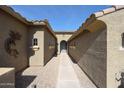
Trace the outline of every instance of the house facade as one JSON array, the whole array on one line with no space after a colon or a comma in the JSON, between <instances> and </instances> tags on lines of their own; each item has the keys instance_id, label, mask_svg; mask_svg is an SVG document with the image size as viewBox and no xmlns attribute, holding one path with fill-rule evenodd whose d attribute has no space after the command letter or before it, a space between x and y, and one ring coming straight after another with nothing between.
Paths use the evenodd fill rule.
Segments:
<instances>
[{"instance_id":1,"label":"house facade","mask_svg":"<svg viewBox=\"0 0 124 93\"><path fill-rule=\"evenodd\" d=\"M11 8L7 6L0 6L0 45L0 61L1 59L0 66L3 67L15 67L15 71L17 72L22 70L28 67L29 66L35 65L38 66L43 66L54 56L56 51L56 47L57 39L52 29L47 21L48 20L40 21L32 21L30 22L28 21L17 13Z\"/></svg>"},{"instance_id":2,"label":"house facade","mask_svg":"<svg viewBox=\"0 0 124 93\"><path fill-rule=\"evenodd\" d=\"M121 87L122 85L119 81L123 82L124 62L124 30L124 6L113 6L104 10L94 13L88 18L86 20L77 30L78 31L70 32L54 32L51 27L48 21L46 20L41 20L29 21L24 18L19 14L14 11L11 7L7 6L0 6L0 61L0 67L14 67L16 72L22 71L24 69L30 66L45 66L49 61L52 57L57 56L57 54L60 54L63 49L67 51L69 55L75 63L77 63L80 67L92 81L98 87Z\"/></svg>"},{"instance_id":3,"label":"house facade","mask_svg":"<svg viewBox=\"0 0 124 93\"><path fill-rule=\"evenodd\" d=\"M57 44L58 48L57 46L58 51L57 49L57 54L60 54L62 52L60 51L64 49L68 50L68 44L67 46L68 42L67 42L69 38L73 35L74 32L73 31L67 32L68 31L63 31L59 32L61 31L57 32L58 31L55 32L57 39Z\"/></svg>"},{"instance_id":4,"label":"house facade","mask_svg":"<svg viewBox=\"0 0 124 93\"><path fill-rule=\"evenodd\" d=\"M118 83L119 77L123 72L124 64L123 62L124 58L122 57L124 54L123 49L123 45L124 39L123 41L123 36L124 30L123 32L124 26L123 28L124 22L124 6L113 6L113 7L97 12L93 14L88 18L87 18L86 22L82 24L82 25L78 30L78 31L74 33L72 37L68 40L69 48L69 54L82 69L96 85L98 87L119 87L122 85ZM122 75L121 79L123 77Z\"/></svg>"}]
</instances>

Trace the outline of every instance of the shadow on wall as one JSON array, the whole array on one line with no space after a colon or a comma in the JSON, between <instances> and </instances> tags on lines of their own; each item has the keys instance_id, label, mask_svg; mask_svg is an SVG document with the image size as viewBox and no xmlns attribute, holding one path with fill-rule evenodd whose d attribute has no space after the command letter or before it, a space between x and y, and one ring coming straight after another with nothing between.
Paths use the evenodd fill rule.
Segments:
<instances>
[{"instance_id":1,"label":"shadow on wall","mask_svg":"<svg viewBox=\"0 0 124 93\"><path fill-rule=\"evenodd\" d=\"M97 87L106 87L106 72L107 68L106 64L107 56L107 26L103 21L97 20L93 22L93 23L86 27L86 29L82 30L79 34L79 35L73 38L69 41L69 54L74 61L74 62L78 62L77 63L80 67L87 75ZM73 47L75 42L76 42L75 48Z\"/></svg>"},{"instance_id":2,"label":"shadow on wall","mask_svg":"<svg viewBox=\"0 0 124 93\"><path fill-rule=\"evenodd\" d=\"M44 66L47 65L52 58L57 57L57 52L55 52L50 59L45 62L44 61Z\"/></svg>"},{"instance_id":3,"label":"shadow on wall","mask_svg":"<svg viewBox=\"0 0 124 93\"><path fill-rule=\"evenodd\" d=\"M36 31L30 31L30 33L28 34L30 34L28 38L29 43L28 44L28 54L29 52L28 56L29 54L29 60L31 56L35 55L35 51L33 51L31 47L32 47L32 40L34 37L34 33L35 35Z\"/></svg>"},{"instance_id":4,"label":"shadow on wall","mask_svg":"<svg viewBox=\"0 0 124 93\"><path fill-rule=\"evenodd\" d=\"M74 64L75 64L79 63L68 53L69 56Z\"/></svg>"},{"instance_id":5,"label":"shadow on wall","mask_svg":"<svg viewBox=\"0 0 124 93\"><path fill-rule=\"evenodd\" d=\"M53 56L48 59L50 60L44 61L44 65L43 66L47 65L49 62L53 57L57 57L57 52L55 51L56 52L52 55Z\"/></svg>"},{"instance_id":6,"label":"shadow on wall","mask_svg":"<svg viewBox=\"0 0 124 93\"><path fill-rule=\"evenodd\" d=\"M4 62L4 64L0 64L0 67L8 67L6 61L2 56L2 54L0 54L0 60Z\"/></svg>"},{"instance_id":7,"label":"shadow on wall","mask_svg":"<svg viewBox=\"0 0 124 93\"><path fill-rule=\"evenodd\" d=\"M90 33L85 34L85 37L80 39L80 41L83 43L79 43L76 50L71 50L72 53L73 51L73 55L70 55L71 57L74 61L75 62L77 62L79 66L85 73L94 84L98 87L106 87L106 57L107 59L106 55L107 51L106 50L106 31L100 31L96 33L91 32L93 33L92 34ZM85 39L87 42L89 43L85 43ZM89 37L94 36L91 38ZM86 45L83 45L84 44Z\"/></svg>"}]
</instances>

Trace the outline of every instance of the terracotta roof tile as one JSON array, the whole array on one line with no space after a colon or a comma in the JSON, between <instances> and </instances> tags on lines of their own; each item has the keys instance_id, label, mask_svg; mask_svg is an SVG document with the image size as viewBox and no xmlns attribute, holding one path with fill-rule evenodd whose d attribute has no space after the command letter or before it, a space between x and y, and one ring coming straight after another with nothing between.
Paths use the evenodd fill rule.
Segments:
<instances>
[{"instance_id":1,"label":"terracotta roof tile","mask_svg":"<svg viewBox=\"0 0 124 93\"><path fill-rule=\"evenodd\" d=\"M112 7L110 8L109 8L102 10L104 15L105 14L111 13L117 10L113 7Z\"/></svg>"},{"instance_id":2,"label":"terracotta roof tile","mask_svg":"<svg viewBox=\"0 0 124 93\"><path fill-rule=\"evenodd\" d=\"M124 5L114 5L113 8L114 6L116 10L124 9Z\"/></svg>"},{"instance_id":3,"label":"terracotta roof tile","mask_svg":"<svg viewBox=\"0 0 124 93\"><path fill-rule=\"evenodd\" d=\"M92 13L96 16L94 17L100 17L105 15L108 14L115 12L121 9L124 9L124 5L115 5L113 6L112 6L109 8L102 10L98 12Z\"/></svg>"},{"instance_id":4,"label":"terracotta roof tile","mask_svg":"<svg viewBox=\"0 0 124 93\"><path fill-rule=\"evenodd\" d=\"M95 17L100 17L104 15L103 11L99 11L99 12L94 13Z\"/></svg>"}]
</instances>

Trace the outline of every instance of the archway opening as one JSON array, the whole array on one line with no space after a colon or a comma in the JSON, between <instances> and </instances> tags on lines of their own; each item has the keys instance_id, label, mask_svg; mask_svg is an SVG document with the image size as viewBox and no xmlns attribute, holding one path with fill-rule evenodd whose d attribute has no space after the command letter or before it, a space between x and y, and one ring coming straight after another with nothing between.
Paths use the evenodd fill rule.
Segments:
<instances>
[{"instance_id":1,"label":"archway opening","mask_svg":"<svg viewBox=\"0 0 124 93\"><path fill-rule=\"evenodd\" d=\"M67 49L67 42L64 40L60 42L60 54L62 51L66 51Z\"/></svg>"}]
</instances>

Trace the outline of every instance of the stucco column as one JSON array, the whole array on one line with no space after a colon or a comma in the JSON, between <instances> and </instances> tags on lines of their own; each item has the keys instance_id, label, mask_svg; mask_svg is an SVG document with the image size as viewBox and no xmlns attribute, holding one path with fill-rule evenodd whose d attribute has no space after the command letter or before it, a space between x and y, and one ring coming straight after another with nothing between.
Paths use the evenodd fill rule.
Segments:
<instances>
[{"instance_id":1,"label":"stucco column","mask_svg":"<svg viewBox=\"0 0 124 93\"><path fill-rule=\"evenodd\" d=\"M60 41L58 41L58 50L57 54L60 54Z\"/></svg>"}]
</instances>

